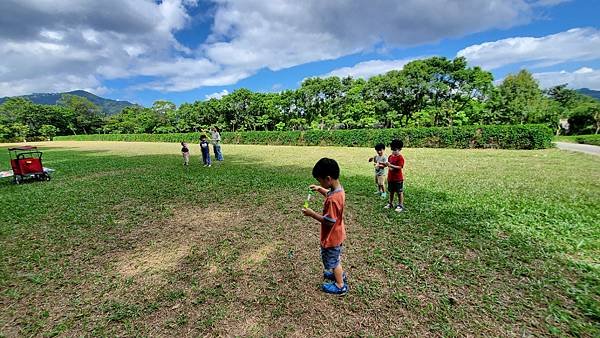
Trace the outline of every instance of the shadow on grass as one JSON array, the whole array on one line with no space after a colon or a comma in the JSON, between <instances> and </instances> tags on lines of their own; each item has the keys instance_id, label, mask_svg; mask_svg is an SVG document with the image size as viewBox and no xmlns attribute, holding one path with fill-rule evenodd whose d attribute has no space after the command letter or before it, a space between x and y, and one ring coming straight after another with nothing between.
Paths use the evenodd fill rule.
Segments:
<instances>
[{"instance_id":1,"label":"shadow on grass","mask_svg":"<svg viewBox=\"0 0 600 338\"><path fill-rule=\"evenodd\" d=\"M406 212L398 214L382 208L385 202L373 196L372 176L342 176L347 196L348 251L346 256L354 290L349 299L338 304L345 311L390 310L382 317L389 319L403 314L430 327L419 328L429 333L456 334L465 321L471 323L466 332L503 335L511 332L513 325L532 334L547 334L548 326L574 334L597 318L573 306L578 301L565 291L573 282L585 278L580 271L571 272L554 258L543 242L536 242L506 227L497 207L454 197L448 192L406 185ZM308 184L316 183L310 175L311 166L269 165L256 158L240 156L207 168L202 167L197 157L192 158L190 167L182 167L179 155L120 156L52 148L45 151L56 172L52 181L20 186L0 183L0 196L4 202L0 208L0 240L4 250L0 253L2 286L12 291L1 295L2 305L19 298L28 306L24 296L37 293L34 289L52 288L62 284L65 275L75 275L75 269L85 270L93 257L130 245L122 235L153 220L167 217L181 207L216 205L241 209L248 215L257 210L290 219L289 208L279 209L283 205L302 206ZM286 299L294 282L277 282L257 276L272 291L261 300L268 305L279 306L281 299ZM232 242L220 240L214 250L216 258L223 259L226 270L237 255L230 254ZM221 290L213 305L217 307L237 301L233 296L216 283L210 288ZM173 276L176 282L193 280L198 277L192 269ZM303 324L288 313L300 310L282 307L285 317L300 328ZM285 274L285 262L275 258L268 261ZM268 235L267 228L247 236ZM49 331L46 323L32 334ZM375 335L391 332L381 329L370 332ZM486 332L485 325L499 326ZM106 311L117 312L115 306ZM66 259L72 266L62 264ZM132 319L144 316L137 313Z\"/></svg>"}]
</instances>

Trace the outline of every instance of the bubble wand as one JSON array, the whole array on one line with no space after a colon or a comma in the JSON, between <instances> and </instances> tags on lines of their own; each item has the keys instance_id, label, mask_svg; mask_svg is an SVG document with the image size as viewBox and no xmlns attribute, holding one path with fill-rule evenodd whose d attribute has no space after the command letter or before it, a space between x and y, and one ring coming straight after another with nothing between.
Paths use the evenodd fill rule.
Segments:
<instances>
[{"instance_id":1,"label":"bubble wand","mask_svg":"<svg viewBox=\"0 0 600 338\"><path fill-rule=\"evenodd\" d=\"M307 198L304 203L304 207L305 209L309 208L309 203L311 199L314 195L314 193L309 187Z\"/></svg>"}]
</instances>

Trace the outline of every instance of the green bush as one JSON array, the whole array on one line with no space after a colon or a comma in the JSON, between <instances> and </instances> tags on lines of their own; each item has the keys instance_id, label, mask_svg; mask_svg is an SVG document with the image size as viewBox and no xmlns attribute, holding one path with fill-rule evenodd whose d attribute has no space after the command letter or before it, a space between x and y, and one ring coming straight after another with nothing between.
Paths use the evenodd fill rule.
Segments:
<instances>
[{"instance_id":1,"label":"green bush","mask_svg":"<svg viewBox=\"0 0 600 338\"><path fill-rule=\"evenodd\" d=\"M370 129L324 131L313 130L307 131L270 131L222 132L223 143L236 144L292 145L315 146L327 146L370 147L380 142L388 145L393 138L403 139L405 147L456 148L488 148L511 149L541 149L550 147L553 135L552 130L545 125L487 125L444 128L437 127L425 128ZM105 141L177 142L198 142L200 133L188 133L186 134L113 134L62 136L55 137L54 140Z\"/></svg>"},{"instance_id":2,"label":"green bush","mask_svg":"<svg viewBox=\"0 0 600 338\"><path fill-rule=\"evenodd\" d=\"M575 140L577 143L595 145L600 146L600 134L597 134L593 135L580 135L575 137Z\"/></svg>"}]
</instances>

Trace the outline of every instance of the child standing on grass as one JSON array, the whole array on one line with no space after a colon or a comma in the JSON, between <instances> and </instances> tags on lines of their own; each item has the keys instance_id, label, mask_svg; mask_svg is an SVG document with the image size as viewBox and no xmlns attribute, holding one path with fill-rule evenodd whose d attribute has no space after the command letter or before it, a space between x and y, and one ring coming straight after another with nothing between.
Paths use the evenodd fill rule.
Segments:
<instances>
[{"instance_id":1,"label":"child standing on grass","mask_svg":"<svg viewBox=\"0 0 600 338\"><path fill-rule=\"evenodd\" d=\"M375 148L377 155L369 158L369 162L374 162L375 172L375 182L378 187L378 191L374 194L378 194L383 200L387 196L385 188L385 170L387 159L384 153L385 147L384 143L380 143L376 145L375 144Z\"/></svg>"},{"instance_id":2,"label":"child standing on grass","mask_svg":"<svg viewBox=\"0 0 600 338\"><path fill-rule=\"evenodd\" d=\"M181 142L182 149L181 150L184 161L184 165L188 167L190 155L189 150L187 143L183 142Z\"/></svg>"},{"instance_id":3,"label":"child standing on grass","mask_svg":"<svg viewBox=\"0 0 600 338\"><path fill-rule=\"evenodd\" d=\"M391 142L390 146L392 150L392 154L388 158L386 165L388 168L388 180L389 202L384 208L393 208L394 194L395 192L398 196L398 204L395 209L396 212L400 212L404 211L404 207L403 182L404 180L402 171L405 161L400 152L403 147L403 141L395 139Z\"/></svg>"},{"instance_id":4,"label":"child standing on grass","mask_svg":"<svg viewBox=\"0 0 600 338\"><path fill-rule=\"evenodd\" d=\"M315 165L312 171L313 176L321 185L310 185L309 188L320 193L326 197L324 204L323 215L320 214L309 208L302 208L303 214L317 220L321 225L320 236L321 252L321 256L324 267L323 278L334 282L322 284L322 291L327 293L340 295L348 292L348 286L346 280L346 275L342 269L341 260L341 255L346 234L343 218L343 214L345 202L345 193L339 179L340 170L336 161L328 158L322 158Z\"/></svg>"},{"instance_id":5,"label":"child standing on grass","mask_svg":"<svg viewBox=\"0 0 600 338\"><path fill-rule=\"evenodd\" d=\"M205 167L211 167L211 162L209 150L209 143L208 143L206 135L201 135L200 140L200 145L202 156L203 163Z\"/></svg>"}]
</instances>

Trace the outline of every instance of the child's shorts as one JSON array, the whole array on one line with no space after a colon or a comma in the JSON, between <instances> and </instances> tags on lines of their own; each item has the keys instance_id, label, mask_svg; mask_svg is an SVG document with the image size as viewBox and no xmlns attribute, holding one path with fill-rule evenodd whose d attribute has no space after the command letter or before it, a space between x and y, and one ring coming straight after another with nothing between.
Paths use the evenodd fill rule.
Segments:
<instances>
[{"instance_id":1,"label":"child's shorts","mask_svg":"<svg viewBox=\"0 0 600 338\"><path fill-rule=\"evenodd\" d=\"M403 192L403 181L399 181L397 182L388 182L388 190L390 193L395 192Z\"/></svg>"},{"instance_id":2,"label":"child's shorts","mask_svg":"<svg viewBox=\"0 0 600 338\"><path fill-rule=\"evenodd\" d=\"M385 183L385 176L383 175L375 175L375 180L377 185L383 186Z\"/></svg>"},{"instance_id":3,"label":"child's shorts","mask_svg":"<svg viewBox=\"0 0 600 338\"><path fill-rule=\"evenodd\" d=\"M329 248L325 248L321 247L321 256L325 271L336 268L340 263L341 259L340 259L343 248L343 244L338 246Z\"/></svg>"}]
</instances>

